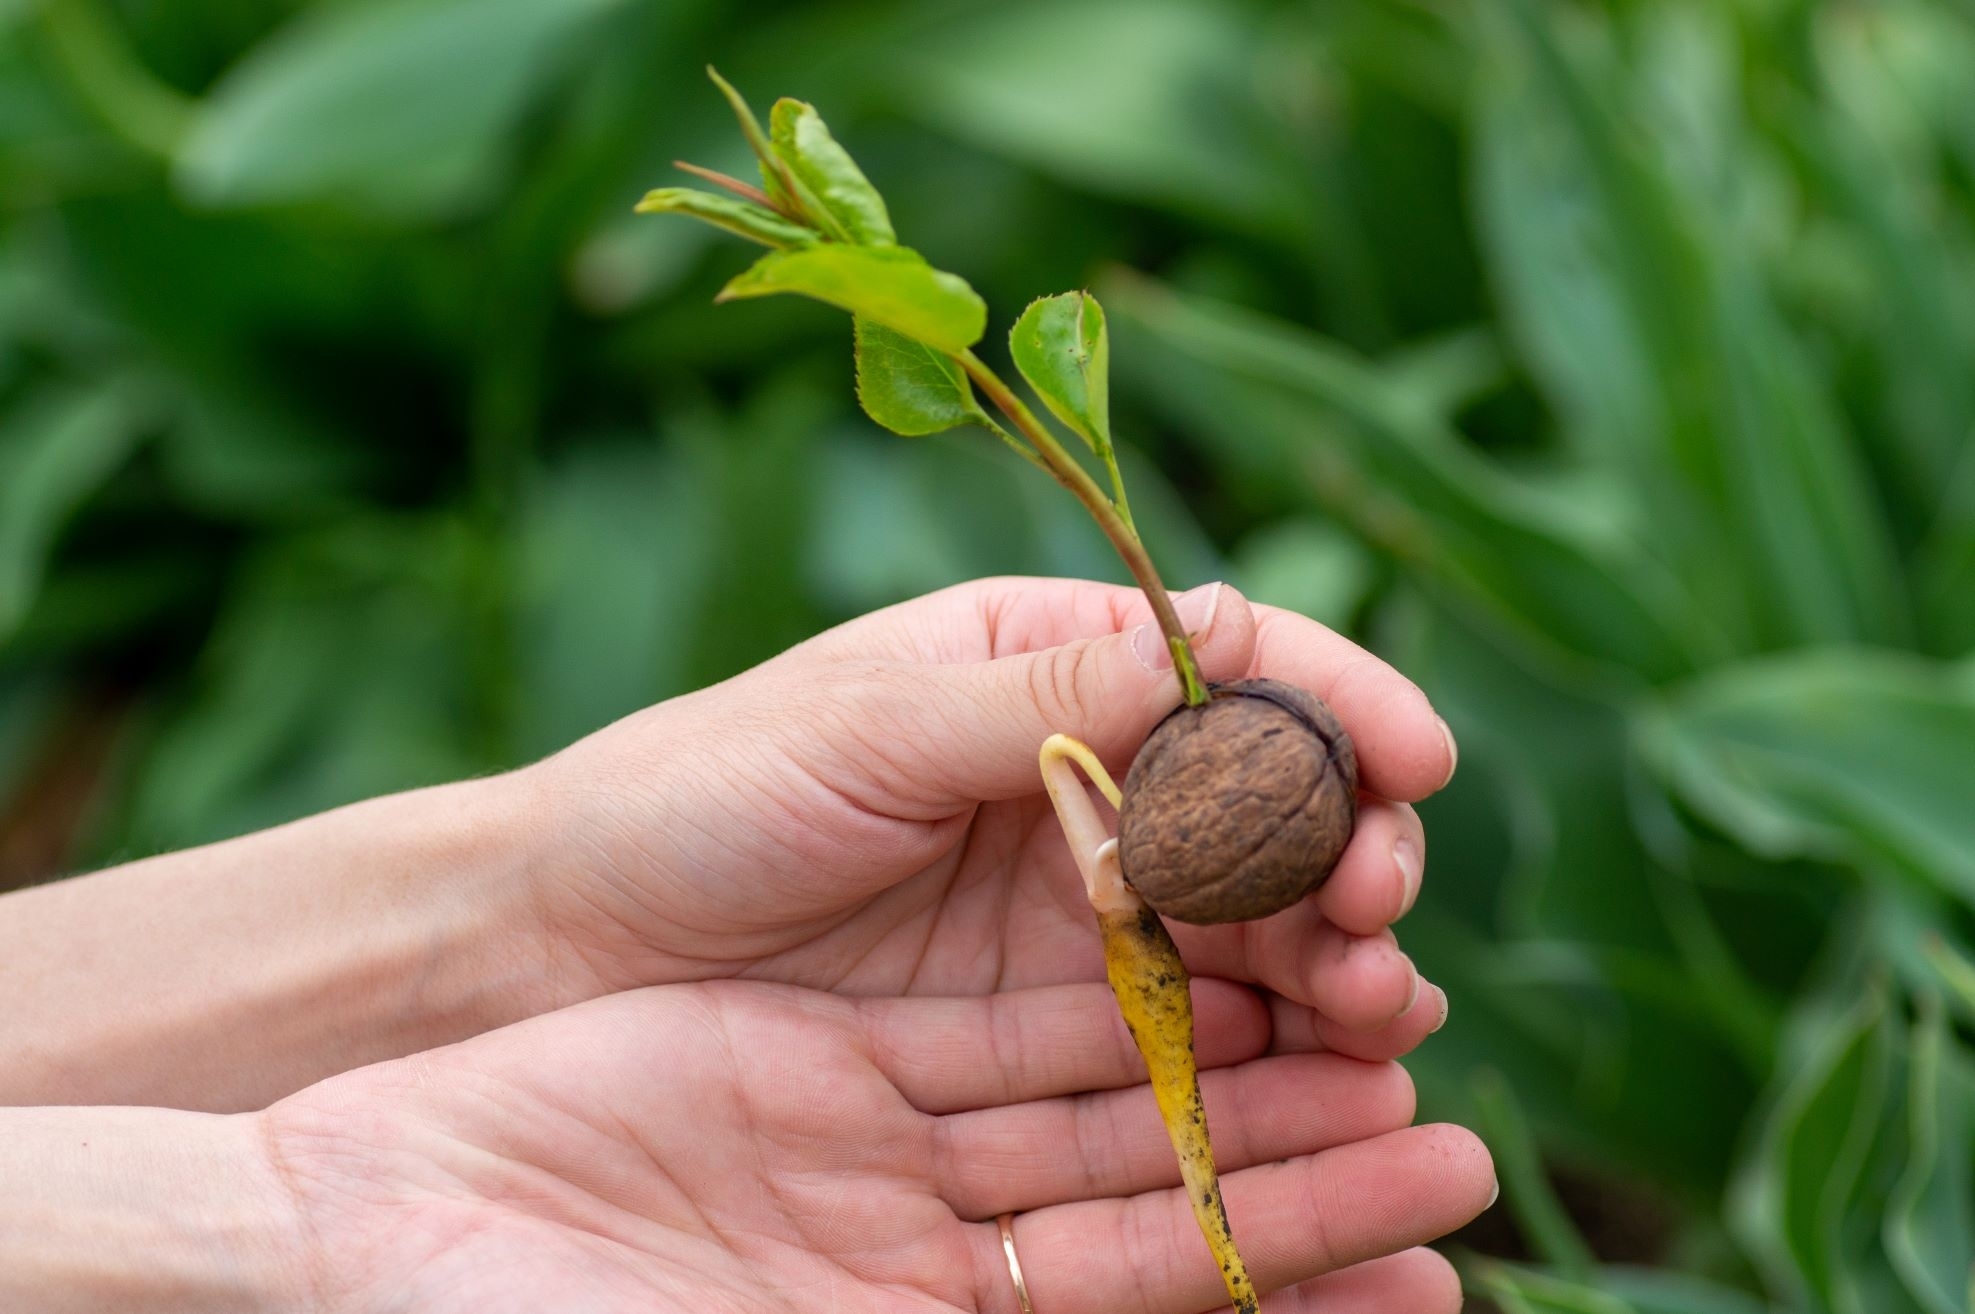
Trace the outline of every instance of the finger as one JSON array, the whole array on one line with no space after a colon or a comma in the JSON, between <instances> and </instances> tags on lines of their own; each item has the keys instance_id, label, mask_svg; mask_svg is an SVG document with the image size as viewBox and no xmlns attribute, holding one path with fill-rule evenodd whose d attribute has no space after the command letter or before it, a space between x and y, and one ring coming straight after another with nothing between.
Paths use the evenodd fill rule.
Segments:
<instances>
[{"instance_id":1,"label":"finger","mask_svg":"<svg viewBox=\"0 0 1975 1314\"><path fill-rule=\"evenodd\" d=\"M965 582L852 619L789 650L834 661L910 659L931 664L970 663L1035 652L1076 641L1105 637L1151 614L1142 593L1136 588L1080 579L1025 576L999 576Z\"/></svg>"},{"instance_id":2,"label":"finger","mask_svg":"<svg viewBox=\"0 0 1975 1314\"><path fill-rule=\"evenodd\" d=\"M1267 919L1225 927L1199 928L1173 924L1170 928L1185 960L1196 973L1250 982L1312 1008L1344 1028L1367 1032L1384 1026L1413 1006L1420 988L1418 973L1388 928L1363 936L1349 934L1325 918L1312 900L1305 900Z\"/></svg>"},{"instance_id":3,"label":"finger","mask_svg":"<svg viewBox=\"0 0 1975 1314\"><path fill-rule=\"evenodd\" d=\"M1444 1124L1401 1130L1308 1156L1231 1173L1222 1180L1232 1226L1257 1287L1272 1291L1422 1244L1467 1223L1493 1200L1494 1172L1487 1150L1470 1132ZM1225 1288L1183 1192L1174 1190L1062 1205L1019 1216L1013 1223L1016 1243L1036 1314L1102 1309L1117 1314L1186 1314L1216 1306ZM986 1224L975 1233L982 1310L1010 1314L1015 1304L1000 1257L997 1228Z\"/></svg>"},{"instance_id":4,"label":"finger","mask_svg":"<svg viewBox=\"0 0 1975 1314\"><path fill-rule=\"evenodd\" d=\"M1261 1303L1262 1314L1460 1314L1463 1298L1460 1278L1452 1264L1431 1249L1417 1247L1315 1278L1264 1298Z\"/></svg>"},{"instance_id":5,"label":"finger","mask_svg":"<svg viewBox=\"0 0 1975 1314\"><path fill-rule=\"evenodd\" d=\"M1451 779L1458 755L1451 731L1437 715L1423 691L1381 659L1316 622L1292 612L1260 606L1254 609L1256 628L1252 673L1304 687L1328 703L1351 735L1360 766L1360 785L1373 794L1404 801L1416 801L1437 791Z\"/></svg>"},{"instance_id":6,"label":"finger","mask_svg":"<svg viewBox=\"0 0 1975 1314\"><path fill-rule=\"evenodd\" d=\"M816 740L815 751L836 754L825 766L832 781L869 782L872 796L858 801L886 815L915 804L931 819L969 803L1032 795L1038 787L1037 749L1050 734L1061 732L1083 741L1120 773L1152 727L1182 700L1170 656L1144 602L1119 599L1110 633L991 660L932 666L863 661L825 667L791 687L791 694L827 700L816 711L832 724L855 717L855 732ZM1255 623L1245 598L1226 585L1206 585L1174 600L1205 678L1233 679L1250 665Z\"/></svg>"},{"instance_id":7,"label":"finger","mask_svg":"<svg viewBox=\"0 0 1975 1314\"><path fill-rule=\"evenodd\" d=\"M1271 1041L1268 1054L1333 1052L1368 1062L1384 1062L1404 1057L1445 1024L1448 1016L1448 998L1438 985L1425 981L1412 1007L1383 1027L1361 1032L1343 1027L1310 1008L1270 993L1264 996L1271 1015Z\"/></svg>"},{"instance_id":8,"label":"finger","mask_svg":"<svg viewBox=\"0 0 1975 1314\"><path fill-rule=\"evenodd\" d=\"M925 1113L948 1113L1035 1101L1068 1094L1135 1086L1145 1081L1145 1068L1107 986L1091 984L1011 991L973 998L860 999L854 1005L872 1061L908 1102ZM1205 1069L1239 1062L1259 1056L1268 1041L1267 1015L1254 992L1224 981L1202 980L1193 983L1198 1062Z\"/></svg>"},{"instance_id":9,"label":"finger","mask_svg":"<svg viewBox=\"0 0 1975 1314\"><path fill-rule=\"evenodd\" d=\"M1360 800L1355 830L1333 873L1311 897L1319 913L1349 934L1370 935L1399 920L1414 904L1423 874L1425 847L1423 827L1411 805L1364 796Z\"/></svg>"},{"instance_id":10,"label":"finger","mask_svg":"<svg viewBox=\"0 0 1975 1314\"><path fill-rule=\"evenodd\" d=\"M1366 650L1307 617L1270 607L1249 608L1244 600L1237 609L1243 628L1241 634L1208 634L1196 643L1196 655L1208 680L1258 675L1284 680L1324 697L1353 736L1363 785L1374 794L1407 801L1423 798L1450 780L1458 753L1451 734L1418 687ZM1010 577L964 584L857 619L787 653L777 662L799 662L816 657L837 661L897 661L988 666L1115 639L1149 620L1150 609L1135 589L1074 580ZM1092 743L1106 763L1125 764L1157 718L1178 702L1178 686L1168 673L1150 716L1132 699L1143 684L1133 679L1115 689L1126 701L1095 705L1104 715L1086 724L1028 725L1035 742L1058 730ZM1163 654L1153 630L1146 645L1163 671ZM1044 673L1078 660L1057 656ZM1239 596L1223 587L1223 601ZM1085 683L1103 693L1101 680ZM1194 618L1181 615L1191 631Z\"/></svg>"},{"instance_id":11,"label":"finger","mask_svg":"<svg viewBox=\"0 0 1975 1314\"><path fill-rule=\"evenodd\" d=\"M935 1176L943 1196L961 1217L982 1218L1080 1200L1133 1195L1180 1183L1178 1164L1149 1085L978 1111L942 1120ZM1412 1079L1397 1064L1368 1064L1326 1053L1258 1060L1202 1074L1201 1086L1216 1160L1223 1173L1380 1135L1410 1124L1416 1107Z\"/></svg>"}]
</instances>

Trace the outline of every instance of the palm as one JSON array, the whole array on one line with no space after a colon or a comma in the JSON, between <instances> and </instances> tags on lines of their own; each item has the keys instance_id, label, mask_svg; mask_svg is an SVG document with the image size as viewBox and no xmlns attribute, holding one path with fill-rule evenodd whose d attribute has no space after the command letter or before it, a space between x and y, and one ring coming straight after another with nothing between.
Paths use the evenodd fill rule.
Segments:
<instances>
[{"instance_id":1,"label":"palm","mask_svg":"<svg viewBox=\"0 0 1975 1314\"><path fill-rule=\"evenodd\" d=\"M1174 1191L1133 1196L1177 1179L1145 1089L1073 1097L1071 1091L1127 1084L1129 1050L1101 989L1083 987L985 1000L852 1002L790 988L729 983L633 992L552 1014L437 1052L336 1078L269 1109L266 1141L322 1252L347 1279L318 1272L323 1306L481 1311L600 1310L1011 1311L991 1214L1033 1208L1022 1236L1037 1296L1099 1283L1097 1308L1176 1314L1210 1305L1214 1270ZM1396 1130L1410 1117L1410 1098L1396 1069L1305 1055L1250 1063L1210 1078L1210 1099L1228 1125L1229 1166L1308 1153L1334 1141L1374 1138L1333 1152L1332 1178L1417 1205L1402 1234L1354 1233L1349 1219L1323 1229L1323 1253L1304 1240L1278 1281L1399 1249L1454 1226L1482 1203L1486 1159L1453 1129ZM1274 1220L1307 1234L1308 1158L1291 1174L1271 1166L1234 1175L1229 1199L1267 1244ZM1201 1008L1222 1025L1202 1056L1211 1064L1252 1058L1266 1038L1254 1002L1220 986ZM1146 1263L1174 1276L1175 1295L1146 1297L1138 1279ZM1465 1158L1462 1173L1447 1177L1449 1147ZM1312 1097L1341 1111L1311 1120ZM1081 1139L1061 1133L1079 1122L1099 1130Z\"/></svg>"},{"instance_id":2,"label":"palm","mask_svg":"<svg viewBox=\"0 0 1975 1314\"><path fill-rule=\"evenodd\" d=\"M539 1046L528 1051L501 1032L467 1046L337 1079L270 1112L280 1150L328 1253L345 1255L410 1308L471 1314L501 1310L673 1308L758 1309L780 1306L775 1291L819 1292L814 1306L882 1310L967 1308L949 1275L969 1271L961 1223L928 1185L923 1122L873 1067L843 1062L817 1028L799 1025L803 1013L759 1007L743 989L734 998L700 990L659 1008L590 1006L568 1016L581 1026L525 1028ZM829 1077L829 1103L790 1100L778 1069Z\"/></svg>"}]
</instances>

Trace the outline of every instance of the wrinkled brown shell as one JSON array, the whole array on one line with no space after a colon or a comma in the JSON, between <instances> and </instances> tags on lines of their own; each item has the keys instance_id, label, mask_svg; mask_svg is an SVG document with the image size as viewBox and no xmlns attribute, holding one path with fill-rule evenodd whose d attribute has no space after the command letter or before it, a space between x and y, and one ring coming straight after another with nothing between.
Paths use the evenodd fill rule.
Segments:
<instances>
[{"instance_id":1,"label":"wrinkled brown shell","mask_svg":"<svg viewBox=\"0 0 1975 1314\"><path fill-rule=\"evenodd\" d=\"M1131 768L1122 793L1119 860L1125 877L1160 914L1190 923L1222 923L1262 918L1289 906L1320 885L1337 863L1355 826L1357 769L1352 742L1326 704L1303 690L1269 679L1212 686L1210 701L1200 708L1181 706L1153 730Z\"/></svg>"}]
</instances>

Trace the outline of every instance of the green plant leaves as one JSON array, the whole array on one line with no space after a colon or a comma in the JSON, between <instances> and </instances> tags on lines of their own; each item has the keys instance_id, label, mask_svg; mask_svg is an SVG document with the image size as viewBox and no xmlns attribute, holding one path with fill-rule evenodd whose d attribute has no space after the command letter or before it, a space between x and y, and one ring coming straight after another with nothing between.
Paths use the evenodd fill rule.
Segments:
<instances>
[{"instance_id":1,"label":"green plant leaves","mask_svg":"<svg viewBox=\"0 0 1975 1314\"><path fill-rule=\"evenodd\" d=\"M777 249L810 244L818 240L814 231L790 221L770 210L746 200L687 188L665 188L649 191L635 207L637 214L674 213L688 215L748 239Z\"/></svg>"},{"instance_id":2,"label":"green plant leaves","mask_svg":"<svg viewBox=\"0 0 1975 1314\"><path fill-rule=\"evenodd\" d=\"M1363 536L1509 622L1532 642L1662 678L1690 669L1720 640L1709 620L1688 610L1673 583L1646 555L1517 484L1462 445L1455 433L1400 392L1372 365L1302 329L1202 298L1180 295L1143 280L1119 277L1105 289L1118 321L1136 329L1129 358L1135 375L1197 438L1214 459L1275 483L1290 477Z\"/></svg>"},{"instance_id":3,"label":"green plant leaves","mask_svg":"<svg viewBox=\"0 0 1975 1314\"><path fill-rule=\"evenodd\" d=\"M1567 422L1567 433L1624 476L1631 517L1652 528L1647 538L1683 584L1751 650L1802 641L1888 641L1903 635L1907 609L1890 533L1824 381L1745 262L1719 258L1720 216L1641 142L1624 96L1600 93L1607 70L1561 40L1547 8L1522 0L1482 10L1495 47L1478 105L1481 206L1513 325ZM1714 569L1726 557L1743 566L1732 573Z\"/></svg>"},{"instance_id":4,"label":"green plant leaves","mask_svg":"<svg viewBox=\"0 0 1975 1314\"><path fill-rule=\"evenodd\" d=\"M1731 1217L1774 1286L1788 1293L1793 1302L1849 1314L1874 1314L1890 1306L1870 1298L1886 1275L1883 1262L1867 1258L1876 1240L1889 1097L1895 1089L1895 1041L1885 988L1848 979L1827 998L1812 1000L1799 1014L1793 1051L1779 1064L1778 1087L1755 1149L1741 1166L1730 1197Z\"/></svg>"},{"instance_id":5,"label":"green plant leaves","mask_svg":"<svg viewBox=\"0 0 1975 1314\"><path fill-rule=\"evenodd\" d=\"M1496 1162L1498 1180L1504 1184L1508 1206L1521 1232L1535 1253L1569 1279L1583 1281L1590 1276L1596 1260L1549 1183L1522 1110L1502 1074L1490 1070L1478 1075L1472 1084L1482 1133Z\"/></svg>"},{"instance_id":6,"label":"green plant leaves","mask_svg":"<svg viewBox=\"0 0 1975 1314\"><path fill-rule=\"evenodd\" d=\"M1885 1248L1906 1289L1927 1314L1967 1314L1975 1288L1975 1210L1972 1206L1970 1108L1975 1095L1964 1050L1956 1041L1939 998L1922 1000L1921 1016L1913 1028L1908 1093L1909 1152L1906 1168L1896 1187L1885 1222Z\"/></svg>"},{"instance_id":7,"label":"green plant leaves","mask_svg":"<svg viewBox=\"0 0 1975 1314\"><path fill-rule=\"evenodd\" d=\"M991 424L978 404L963 370L951 357L859 315L854 320L856 384L859 402L872 420L902 436L922 436L969 424Z\"/></svg>"},{"instance_id":8,"label":"green plant leaves","mask_svg":"<svg viewBox=\"0 0 1975 1314\"><path fill-rule=\"evenodd\" d=\"M1480 1283L1483 1291L1498 1302L1506 1314L1638 1314L1637 1310L1622 1300L1592 1287L1529 1270L1498 1264L1488 1264L1481 1272Z\"/></svg>"},{"instance_id":9,"label":"green plant leaves","mask_svg":"<svg viewBox=\"0 0 1975 1314\"><path fill-rule=\"evenodd\" d=\"M959 353L978 341L985 330L986 306L962 278L932 268L917 252L903 247L863 247L830 243L770 253L729 282L717 297L720 301L792 293L825 301L944 352Z\"/></svg>"},{"instance_id":10,"label":"green plant leaves","mask_svg":"<svg viewBox=\"0 0 1975 1314\"><path fill-rule=\"evenodd\" d=\"M843 240L869 245L891 245L896 239L884 201L850 156L836 141L812 105L785 97L775 103L770 114L769 142L777 158L785 165L803 210L817 220L826 233Z\"/></svg>"},{"instance_id":11,"label":"green plant leaves","mask_svg":"<svg viewBox=\"0 0 1975 1314\"><path fill-rule=\"evenodd\" d=\"M743 95L711 66L705 71L729 104L750 147L756 156L766 192L775 204L794 213L794 200L781 166L757 118Z\"/></svg>"},{"instance_id":12,"label":"green plant leaves","mask_svg":"<svg viewBox=\"0 0 1975 1314\"><path fill-rule=\"evenodd\" d=\"M48 557L59 534L78 505L124 462L142 434L129 387L51 390L14 409L0 429L0 640L4 640L25 616L34 601Z\"/></svg>"},{"instance_id":13,"label":"green plant leaves","mask_svg":"<svg viewBox=\"0 0 1975 1314\"><path fill-rule=\"evenodd\" d=\"M177 164L178 182L201 203L231 206L333 200L392 216L445 214L486 189L508 149L507 130L594 23L622 0L371 0L358 4L319 7L305 14L230 71L198 112Z\"/></svg>"},{"instance_id":14,"label":"green plant leaves","mask_svg":"<svg viewBox=\"0 0 1975 1314\"><path fill-rule=\"evenodd\" d=\"M1641 723L1642 743L1666 780L1691 805L1757 853L1835 857L1859 863L1891 862L1975 905L1975 817L1967 789L1969 746L1975 742L1975 670L1892 654L1845 652L1787 656L1729 667L1676 691Z\"/></svg>"},{"instance_id":15,"label":"green plant leaves","mask_svg":"<svg viewBox=\"0 0 1975 1314\"><path fill-rule=\"evenodd\" d=\"M1026 309L1010 332L1010 352L1017 368L1052 414L1083 438L1092 451L1101 454L1112 450L1109 416L1109 339L1101 306L1088 292L1077 291L1036 299Z\"/></svg>"}]
</instances>

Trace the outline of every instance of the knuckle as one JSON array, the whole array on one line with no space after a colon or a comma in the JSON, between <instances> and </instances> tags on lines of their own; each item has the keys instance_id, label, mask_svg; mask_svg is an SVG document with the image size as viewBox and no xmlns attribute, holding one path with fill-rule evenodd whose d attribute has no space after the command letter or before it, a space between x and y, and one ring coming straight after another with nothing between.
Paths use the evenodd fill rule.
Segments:
<instances>
[{"instance_id":1,"label":"knuckle","mask_svg":"<svg viewBox=\"0 0 1975 1314\"><path fill-rule=\"evenodd\" d=\"M1078 642L1055 648L1026 664L1027 695L1040 716L1050 724L1083 725L1086 700L1084 689L1089 663L1090 645Z\"/></svg>"}]
</instances>

